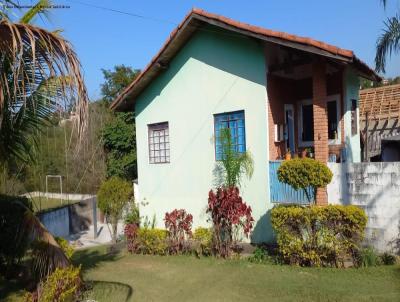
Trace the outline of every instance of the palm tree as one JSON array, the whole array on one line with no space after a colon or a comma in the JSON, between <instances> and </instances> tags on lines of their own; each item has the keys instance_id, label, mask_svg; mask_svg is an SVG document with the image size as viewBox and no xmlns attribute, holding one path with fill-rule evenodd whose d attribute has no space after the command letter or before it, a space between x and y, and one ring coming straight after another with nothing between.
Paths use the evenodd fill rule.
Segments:
<instances>
[{"instance_id":1,"label":"palm tree","mask_svg":"<svg viewBox=\"0 0 400 302\"><path fill-rule=\"evenodd\" d=\"M382 31L382 34L378 37L376 45L375 68L377 72L385 72L386 62L386 58L394 53L400 53L400 15L395 16L387 19L384 23L384 27ZM386 7L387 0L380 0L384 7Z\"/></svg>"},{"instance_id":2,"label":"palm tree","mask_svg":"<svg viewBox=\"0 0 400 302\"><path fill-rule=\"evenodd\" d=\"M81 73L79 61L71 45L59 35L29 24L37 15L47 13L47 8L51 4L49 0L40 0L35 6L26 12L18 22L13 22L9 16L9 12L5 6L0 7L0 166L5 167L13 158L27 162L33 160L32 156L35 145L36 138L42 127L59 108L68 108L73 104L78 115L77 126L80 138L85 130L88 99L86 90ZM56 267L64 267L70 263L55 240L29 208L22 203L14 202L25 209L25 214L20 229L30 233L31 247L34 254L34 267L42 278ZM12 4L12 1L6 0L5 3ZM16 241L20 233L16 232Z\"/></svg>"},{"instance_id":3,"label":"palm tree","mask_svg":"<svg viewBox=\"0 0 400 302\"><path fill-rule=\"evenodd\" d=\"M217 137L222 148L222 153L221 160L217 163L216 168L214 172L216 179L216 186L236 187L241 185L241 179L244 174L247 178L251 178L253 173L254 168L254 164L251 155L248 151L242 153L235 149L235 145L232 137L230 129L224 128L220 130L219 138Z\"/></svg>"},{"instance_id":4,"label":"palm tree","mask_svg":"<svg viewBox=\"0 0 400 302\"><path fill-rule=\"evenodd\" d=\"M73 102L78 115L78 132L82 134L86 125L86 117L88 102L87 93L80 70L80 64L75 53L70 44L59 35L29 24L36 15L44 13L51 2L47 0L41 0L34 7L24 14L19 23L13 23L4 11L0 16L0 139L2 143L0 147L0 163L5 164L12 156L24 161L29 160L35 145L35 141L38 131L53 113L60 108L68 108Z\"/></svg>"}]
</instances>

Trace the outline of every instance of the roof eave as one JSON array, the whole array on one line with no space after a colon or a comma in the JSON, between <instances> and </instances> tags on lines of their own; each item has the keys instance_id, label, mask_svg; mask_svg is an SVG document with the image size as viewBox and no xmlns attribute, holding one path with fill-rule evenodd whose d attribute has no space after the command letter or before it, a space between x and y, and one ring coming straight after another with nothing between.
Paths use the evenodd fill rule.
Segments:
<instances>
[{"instance_id":1,"label":"roof eave","mask_svg":"<svg viewBox=\"0 0 400 302\"><path fill-rule=\"evenodd\" d=\"M334 60L338 60L354 66L357 70L360 76L375 81L380 81L381 79L376 73L354 55L352 51L341 49L309 38L299 37L280 32L268 31L274 34L268 35L262 32L268 30L234 21L224 17L211 14L197 9L193 9L172 33L160 50L139 76L114 100L110 107L114 111L123 111L132 110L137 97L146 87L151 81L155 77L164 70L166 66L179 50L196 30L200 26L204 24L210 24L264 41L282 45L323 56Z\"/></svg>"}]
</instances>

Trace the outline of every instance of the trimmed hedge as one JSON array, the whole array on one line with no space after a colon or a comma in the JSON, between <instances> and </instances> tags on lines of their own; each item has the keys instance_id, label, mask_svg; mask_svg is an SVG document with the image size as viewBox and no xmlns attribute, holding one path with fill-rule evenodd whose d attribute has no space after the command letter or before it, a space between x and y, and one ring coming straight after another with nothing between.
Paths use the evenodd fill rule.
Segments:
<instances>
[{"instance_id":1,"label":"trimmed hedge","mask_svg":"<svg viewBox=\"0 0 400 302\"><path fill-rule=\"evenodd\" d=\"M315 198L317 188L321 188L327 186L331 182L333 175L327 165L317 160L309 158L296 158L291 160L287 160L282 163L277 172L279 181L287 184L291 186L296 190L303 190L307 197L310 202ZM313 187L313 196L310 196L306 188Z\"/></svg>"},{"instance_id":2,"label":"trimmed hedge","mask_svg":"<svg viewBox=\"0 0 400 302\"><path fill-rule=\"evenodd\" d=\"M125 235L127 239L128 247L128 251L132 253L141 254L166 255L168 251L168 245L167 241L168 231L161 229L137 228L136 225L127 225L125 228ZM134 226L133 228L130 226Z\"/></svg>"},{"instance_id":3,"label":"trimmed hedge","mask_svg":"<svg viewBox=\"0 0 400 302\"><path fill-rule=\"evenodd\" d=\"M361 208L354 206L331 205L324 207L304 207L295 205L287 206L282 205L272 209L271 214L271 222L277 236L277 242L279 247L279 251L285 262L296 265L307 266L343 266L343 262L347 259L352 259L356 265L355 255L363 238L367 221L367 217L365 213Z\"/></svg>"}]
</instances>

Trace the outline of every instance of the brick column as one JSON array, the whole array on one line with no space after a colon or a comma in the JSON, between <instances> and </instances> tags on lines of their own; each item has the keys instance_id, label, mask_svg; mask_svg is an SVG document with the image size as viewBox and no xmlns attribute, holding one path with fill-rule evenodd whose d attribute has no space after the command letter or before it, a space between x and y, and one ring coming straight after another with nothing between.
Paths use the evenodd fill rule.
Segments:
<instances>
[{"instance_id":1,"label":"brick column","mask_svg":"<svg viewBox=\"0 0 400 302\"><path fill-rule=\"evenodd\" d=\"M314 127L314 149L315 159L325 163L328 161L328 129L327 106L326 99L327 95L326 72L326 65L324 61L318 60L313 63L312 70L313 94L313 105ZM316 200L316 205L326 205L328 204L326 188L317 189Z\"/></svg>"}]
</instances>

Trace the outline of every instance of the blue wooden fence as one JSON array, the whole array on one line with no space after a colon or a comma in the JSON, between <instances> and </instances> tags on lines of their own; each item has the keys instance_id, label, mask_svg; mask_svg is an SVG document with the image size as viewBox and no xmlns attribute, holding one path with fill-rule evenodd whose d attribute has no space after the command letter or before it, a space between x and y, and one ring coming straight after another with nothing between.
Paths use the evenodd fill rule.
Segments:
<instances>
[{"instance_id":1,"label":"blue wooden fence","mask_svg":"<svg viewBox=\"0 0 400 302\"><path fill-rule=\"evenodd\" d=\"M290 186L281 182L278 180L277 171L282 162L283 161L269 161L269 171L270 193L270 198L271 202L276 203L288 203L307 204L309 203L306 195L302 189L297 191ZM309 196L313 199L313 195L312 188L308 188Z\"/></svg>"}]
</instances>

